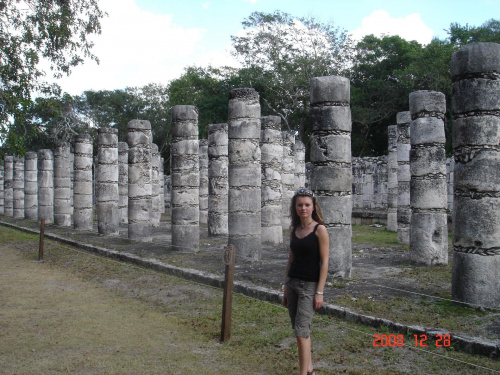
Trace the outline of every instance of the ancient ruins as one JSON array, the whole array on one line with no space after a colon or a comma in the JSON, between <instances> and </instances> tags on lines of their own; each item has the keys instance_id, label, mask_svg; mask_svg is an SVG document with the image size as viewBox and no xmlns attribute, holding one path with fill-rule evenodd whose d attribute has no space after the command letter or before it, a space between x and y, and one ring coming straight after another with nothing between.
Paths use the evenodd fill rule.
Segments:
<instances>
[{"instance_id":1,"label":"ancient ruins","mask_svg":"<svg viewBox=\"0 0 500 375\"><path fill-rule=\"evenodd\" d=\"M20 156L6 155L0 167L0 215L30 220L38 220L110 236L123 235L133 241L152 242L152 228L159 226L162 213L170 209L172 249L200 251L200 230L207 231L209 236L223 236L236 247L239 261L260 262L262 246L274 246L287 241L290 198L298 188L309 187L319 197L330 238L330 272L331 276L350 277L352 261L351 246L352 223L369 221L387 224L387 230L395 232L400 243L409 245L410 260L428 266L448 263L448 225L452 224L453 242L452 298L467 303L498 308L500 303L500 44L478 43L465 46L453 55L451 66L453 90L453 158L446 158L444 123L446 104L444 94L432 91L411 92L409 111L397 113L397 124L388 127L388 156L353 158L351 152L350 84L348 78L333 76L312 78L311 83L311 115L310 161L306 164L306 147L293 132L282 131L281 117L261 115L258 92L251 88L233 89L230 94L227 124L209 124L207 141L198 137L198 108L190 105L172 107L171 171L165 174L158 146L153 143L150 123L142 119L128 122L127 142L118 142L117 129L98 128L97 149L93 149L93 139L87 134L78 135L72 144L62 143L53 150L43 149Z\"/></svg>"}]
</instances>

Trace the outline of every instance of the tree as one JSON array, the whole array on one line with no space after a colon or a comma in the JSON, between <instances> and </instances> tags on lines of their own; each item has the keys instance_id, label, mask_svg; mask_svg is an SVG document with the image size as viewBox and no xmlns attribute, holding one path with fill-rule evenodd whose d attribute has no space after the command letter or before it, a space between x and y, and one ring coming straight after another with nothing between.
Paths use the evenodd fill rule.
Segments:
<instances>
[{"instance_id":1,"label":"tree","mask_svg":"<svg viewBox=\"0 0 500 375\"><path fill-rule=\"evenodd\" d=\"M50 85L42 80L46 73L41 66L42 61L48 61L50 70L56 79L64 74L70 75L72 68L82 63L85 57L99 61L91 52L93 44L88 38L91 34L99 34L101 30L100 20L105 14L99 9L98 0L1 0L0 5L0 122L3 136L7 135L9 125L19 117L32 106L34 93L58 95L58 85Z\"/></svg>"},{"instance_id":2,"label":"tree","mask_svg":"<svg viewBox=\"0 0 500 375\"><path fill-rule=\"evenodd\" d=\"M345 71L348 66L351 53L351 42L346 32L330 24L321 23L312 17L296 18L284 12L276 11L272 14L255 12L242 22L243 26L247 31L245 36L231 36L235 56L245 65L241 75L259 92L263 106L262 113L281 116L285 129L299 132L301 138L304 137L309 109L309 87L312 76L337 75Z\"/></svg>"},{"instance_id":3,"label":"tree","mask_svg":"<svg viewBox=\"0 0 500 375\"><path fill-rule=\"evenodd\" d=\"M171 81L167 89L170 106L179 105L195 105L199 110L199 130L200 138L206 138L208 134L207 124L227 122L229 93L233 88L245 86L249 84L237 69L228 67L216 68L210 66L206 68L196 67L192 66L185 69L185 73L177 79Z\"/></svg>"},{"instance_id":4,"label":"tree","mask_svg":"<svg viewBox=\"0 0 500 375\"><path fill-rule=\"evenodd\" d=\"M463 26L457 23L452 23L447 31L450 43L457 46L462 46L466 44L477 42L491 42L500 43L500 20L490 19L478 27L470 26L467 24Z\"/></svg>"},{"instance_id":5,"label":"tree","mask_svg":"<svg viewBox=\"0 0 500 375\"><path fill-rule=\"evenodd\" d=\"M379 38L372 35L366 35L357 45L351 75L351 100L353 120L353 141L352 148L353 154L357 156L368 155L381 155L387 147L387 126L396 123L396 112L408 110L409 105L408 96L414 86L413 77L407 74L407 70L421 53L422 46L415 41L409 42L398 36L386 36Z\"/></svg>"}]
</instances>

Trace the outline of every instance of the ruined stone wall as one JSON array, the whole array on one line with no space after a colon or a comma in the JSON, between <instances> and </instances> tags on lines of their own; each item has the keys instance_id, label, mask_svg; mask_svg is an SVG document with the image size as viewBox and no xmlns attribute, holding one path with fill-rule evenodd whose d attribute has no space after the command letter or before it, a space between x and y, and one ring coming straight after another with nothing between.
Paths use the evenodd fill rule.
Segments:
<instances>
[{"instance_id":1,"label":"ruined stone wall","mask_svg":"<svg viewBox=\"0 0 500 375\"><path fill-rule=\"evenodd\" d=\"M387 210L387 200L388 192L387 183L388 179L387 164L387 156L373 157L352 158L352 189L353 209L361 210L365 209L380 210Z\"/></svg>"}]
</instances>

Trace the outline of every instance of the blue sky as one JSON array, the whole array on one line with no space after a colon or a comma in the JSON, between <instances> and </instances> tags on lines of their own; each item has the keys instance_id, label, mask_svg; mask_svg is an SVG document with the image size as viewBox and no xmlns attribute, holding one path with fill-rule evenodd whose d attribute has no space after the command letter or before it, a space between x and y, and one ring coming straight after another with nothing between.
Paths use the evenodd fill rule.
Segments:
<instances>
[{"instance_id":1,"label":"blue sky","mask_svg":"<svg viewBox=\"0 0 500 375\"><path fill-rule=\"evenodd\" d=\"M371 33L397 34L409 40L415 39L424 44L429 42L432 37L446 38L446 30L452 22L477 26L492 18L500 18L500 0L398 0L256 0L100 0L99 5L110 14L103 22L103 34L95 38L95 53L101 61L100 65L90 61L74 70L72 76L59 80L63 89L73 95L80 94L85 90L107 90L122 89L128 86L141 86L151 82L166 84L182 74L184 67L191 65L235 65L229 54L230 36L242 33L241 22L254 11L269 12L280 10L298 17L313 16L324 22L331 22L358 37Z\"/></svg>"}]
</instances>

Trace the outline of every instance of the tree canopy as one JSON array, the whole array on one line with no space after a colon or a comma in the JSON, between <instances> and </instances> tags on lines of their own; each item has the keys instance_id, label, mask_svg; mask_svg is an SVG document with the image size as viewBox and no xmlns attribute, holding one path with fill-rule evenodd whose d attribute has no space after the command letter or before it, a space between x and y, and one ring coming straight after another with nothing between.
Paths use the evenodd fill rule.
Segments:
<instances>
[{"instance_id":1,"label":"tree canopy","mask_svg":"<svg viewBox=\"0 0 500 375\"><path fill-rule=\"evenodd\" d=\"M58 139L69 139L78 132L94 133L96 128L111 126L119 129L120 140L125 141L127 123L133 118L151 121L154 139L164 157L168 159L171 136L171 106L181 104L197 105L199 112L199 138L207 138L207 124L227 121L228 96L231 89L238 87L254 87L260 94L262 115L279 115L282 119L282 128L295 133L307 144L310 131L309 114L310 78L328 75L343 75L351 79L352 151L355 156L381 155L387 153L387 126L396 123L396 113L408 110L410 92L421 89L442 91L450 101L451 95L450 64L452 54L464 44L483 41L500 43L500 20L490 19L478 27L451 23L445 39L434 38L427 46L395 36L381 36L367 35L355 44L346 32L332 22L324 23L312 17L296 17L278 10L272 13L254 12L242 21L245 34L232 37L233 55L241 62L242 68L187 66L181 76L167 83L154 83L141 87L111 90L88 91L73 97L63 93L55 86L48 86L42 77L47 73L38 67L42 58L49 59L51 73L56 76L67 74L86 57L97 60L91 52L92 44L87 38L100 32L100 20L104 15L97 5L98 0L8 0L0 3L0 119L3 131L4 147L12 153L24 153L26 148L48 146ZM446 130L450 136L451 116L448 112ZM35 91L44 95L32 99Z\"/></svg>"},{"instance_id":2,"label":"tree canopy","mask_svg":"<svg viewBox=\"0 0 500 375\"><path fill-rule=\"evenodd\" d=\"M43 77L48 73L42 67L42 62L48 62L48 68L53 76L57 78L65 74L69 75L72 68L82 63L87 58L98 61L97 57L91 53L93 43L87 38L93 34L99 34L101 30L100 21L104 15L98 5L98 0L1 0L0 5L0 114L1 134L4 138L9 132L9 124L15 116L19 127L25 115L33 110L33 96L35 92L53 95L60 95L57 85L48 85Z\"/></svg>"}]
</instances>

